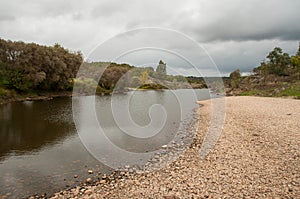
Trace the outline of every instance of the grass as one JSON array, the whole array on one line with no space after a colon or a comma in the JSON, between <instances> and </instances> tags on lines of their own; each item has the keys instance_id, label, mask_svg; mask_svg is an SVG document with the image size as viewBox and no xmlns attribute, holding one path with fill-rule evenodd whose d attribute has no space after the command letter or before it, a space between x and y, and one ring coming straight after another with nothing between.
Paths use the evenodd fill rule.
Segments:
<instances>
[{"instance_id":1,"label":"grass","mask_svg":"<svg viewBox=\"0 0 300 199\"><path fill-rule=\"evenodd\" d=\"M300 98L300 82L295 82L289 85L288 86L288 87L284 89L284 86L287 85L284 81L283 83L274 87L270 88L265 87L265 88L254 89L242 92L238 95L245 96L260 96L277 97L290 96L298 98ZM279 92L275 92L277 88L282 90Z\"/></svg>"},{"instance_id":2,"label":"grass","mask_svg":"<svg viewBox=\"0 0 300 199\"><path fill-rule=\"evenodd\" d=\"M293 86L289 88L288 88L283 91L282 91L275 96L291 96L300 97L300 86L298 87Z\"/></svg>"},{"instance_id":3,"label":"grass","mask_svg":"<svg viewBox=\"0 0 300 199\"><path fill-rule=\"evenodd\" d=\"M145 84L141 86L140 85L139 89L152 90L166 89L168 88L162 85L156 84Z\"/></svg>"}]
</instances>

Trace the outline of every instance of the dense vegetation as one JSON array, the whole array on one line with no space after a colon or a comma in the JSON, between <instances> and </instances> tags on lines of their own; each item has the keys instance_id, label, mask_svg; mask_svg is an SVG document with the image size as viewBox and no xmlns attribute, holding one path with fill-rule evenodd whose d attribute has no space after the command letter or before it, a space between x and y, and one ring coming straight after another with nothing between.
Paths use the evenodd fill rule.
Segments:
<instances>
[{"instance_id":1,"label":"dense vegetation","mask_svg":"<svg viewBox=\"0 0 300 199\"><path fill-rule=\"evenodd\" d=\"M53 91L70 89L72 84L71 79L74 78L82 61L82 55L78 52L72 53L57 44L50 47L43 46L32 43L30 44L26 44L22 42L18 42L6 41L0 38L0 85L8 89L13 89L19 92L26 92L32 90L42 90Z\"/></svg>"},{"instance_id":2,"label":"dense vegetation","mask_svg":"<svg viewBox=\"0 0 300 199\"><path fill-rule=\"evenodd\" d=\"M80 52L72 52L57 44L53 46L44 46L32 43L28 44L21 42L6 41L0 38L0 102L20 97L36 95L37 96L47 93L72 91L74 83L79 88L78 92L83 93L90 93L95 91L107 94L113 91L118 91L123 92L132 89L157 89L200 88L207 88L204 78L191 76L187 77L168 75L166 73L166 66L161 59L156 70L151 67L136 67L125 64L102 62L83 63L83 59ZM227 94L234 95L285 96L300 96L300 44L298 52L292 56L283 52L281 48L277 47L267 55L266 60L257 67L253 69L253 75L242 77L239 69L232 72L229 77L224 77L224 81ZM80 65L86 69L76 78ZM208 79L213 82L213 77Z\"/></svg>"},{"instance_id":3,"label":"dense vegetation","mask_svg":"<svg viewBox=\"0 0 300 199\"><path fill-rule=\"evenodd\" d=\"M185 77L181 76L168 75L160 72L155 71L152 67L137 67L131 66L127 64L107 63L103 62L94 62L90 63L83 63L85 70L81 71L76 80L75 78L76 88L76 92L81 93L92 93L96 89L98 93L102 93L121 92L127 91L133 89L163 89L167 88L171 89L184 88L189 88L190 86L188 82ZM98 78L101 76L100 81Z\"/></svg>"},{"instance_id":4,"label":"dense vegetation","mask_svg":"<svg viewBox=\"0 0 300 199\"><path fill-rule=\"evenodd\" d=\"M230 80L226 82L227 88L227 93L235 95L247 95L270 96L291 96L300 97L300 43L299 48L295 55L291 56L287 53L284 53L280 47L276 47L267 55L266 60L262 62L259 66L253 69L253 74L249 75L251 76L242 77L240 71L238 70L233 71L230 75Z\"/></svg>"},{"instance_id":5,"label":"dense vegetation","mask_svg":"<svg viewBox=\"0 0 300 199\"><path fill-rule=\"evenodd\" d=\"M94 92L96 88L98 93L110 93L114 90L119 90L124 91L129 88L150 89L175 88L188 87L185 77L168 75L164 72L156 71L151 67L136 67L125 64L109 63L101 62L83 63L83 59L80 52L72 52L57 44L53 46L44 46L33 43L7 41L0 38L0 100L5 101L10 99L37 96L49 95L49 93L58 92L72 91L74 83L79 86L79 92L86 93ZM80 66L87 69L76 78ZM161 60L159 64L164 64ZM98 79L100 75L101 73L101 79Z\"/></svg>"},{"instance_id":6,"label":"dense vegetation","mask_svg":"<svg viewBox=\"0 0 300 199\"><path fill-rule=\"evenodd\" d=\"M45 91L50 92L56 91L71 90L72 88L72 78L74 78L82 61L82 57L80 52L70 52L57 44L53 46L47 47L32 43L26 44L23 42L18 42L6 41L0 38L0 99L12 98L19 94Z\"/></svg>"}]
</instances>

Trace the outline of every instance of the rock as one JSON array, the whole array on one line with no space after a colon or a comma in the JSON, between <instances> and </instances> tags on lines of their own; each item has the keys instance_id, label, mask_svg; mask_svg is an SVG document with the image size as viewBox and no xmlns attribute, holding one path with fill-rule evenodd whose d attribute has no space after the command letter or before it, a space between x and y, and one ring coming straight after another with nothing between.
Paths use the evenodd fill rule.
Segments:
<instances>
[{"instance_id":1,"label":"rock","mask_svg":"<svg viewBox=\"0 0 300 199\"><path fill-rule=\"evenodd\" d=\"M74 191L74 194L75 196L79 195L80 191L78 186Z\"/></svg>"},{"instance_id":2,"label":"rock","mask_svg":"<svg viewBox=\"0 0 300 199\"><path fill-rule=\"evenodd\" d=\"M165 149L169 146L166 145L163 145L161 148Z\"/></svg>"},{"instance_id":3,"label":"rock","mask_svg":"<svg viewBox=\"0 0 300 199\"><path fill-rule=\"evenodd\" d=\"M122 176L126 174L124 173L126 172L122 171L120 172L120 176Z\"/></svg>"},{"instance_id":4,"label":"rock","mask_svg":"<svg viewBox=\"0 0 300 199\"><path fill-rule=\"evenodd\" d=\"M101 179L100 184L105 184L106 182L106 180L102 180Z\"/></svg>"},{"instance_id":5,"label":"rock","mask_svg":"<svg viewBox=\"0 0 300 199\"><path fill-rule=\"evenodd\" d=\"M74 175L74 178L78 178L78 175Z\"/></svg>"},{"instance_id":6,"label":"rock","mask_svg":"<svg viewBox=\"0 0 300 199\"><path fill-rule=\"evenodd\" d=\"M92 181L92 179L91 178L87 178L86 181L87 183L91 183Z\"/></svg>"},{"instance_id":7,"label":"rock","mask_svg":"<svg viewBox=\"0 0 300 199\"><path fill-rule=\"evenodd\" d=\"M88 195L91 195L93 193L92 190L89 189L84 192L84 193Z\"/></svg>"},{"instance_id":8,"label":"rock","mask_svg":"<svg viewBox=\"0 0 300 199\"><path fill-rule=\"evenodd\" d=\"M89 175L90 174L93 174L93 170L88 170Z\"/></svg>"}]
</instances>

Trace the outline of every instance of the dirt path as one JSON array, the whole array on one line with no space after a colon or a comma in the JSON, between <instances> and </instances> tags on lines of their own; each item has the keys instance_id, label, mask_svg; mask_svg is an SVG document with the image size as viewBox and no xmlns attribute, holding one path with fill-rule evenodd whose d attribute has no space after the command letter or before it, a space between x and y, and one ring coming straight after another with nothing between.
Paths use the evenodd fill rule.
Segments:
<instances>
[{"instance_id":1,"label":"dirt path","mask_svg":"<svg viewBox=\"0 0 300 199\"><path fill-rule=\"evenodd\" d=\"M65 198L73 197L84 198L300 198L300 100L273 98L249 97L227 97L226 102L227 109L224 130L214 150L204 159L199 159L199 151L202 141L210 120L210 101L204 101L204 107L200 107L201 115L201 121L197 139L183 156L166 168L159 171L149 173L130 175L113 183L73 189L72 191L66 191L55 196Z\"/></svg>"}]
</instances>

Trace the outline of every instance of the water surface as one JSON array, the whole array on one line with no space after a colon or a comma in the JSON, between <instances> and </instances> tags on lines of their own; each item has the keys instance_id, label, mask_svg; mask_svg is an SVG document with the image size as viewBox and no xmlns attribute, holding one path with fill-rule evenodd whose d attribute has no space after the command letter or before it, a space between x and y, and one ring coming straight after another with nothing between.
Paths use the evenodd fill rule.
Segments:
<instances>
[{"instance_id":1,"label":"water surface","mask_svg":"<svg viewBox=\"0 0 300 199\"><path fill-rule=\"evenodd\" d=\"M67 187L76 185L87 178L96 175L87 173L88 168L103 173L110 173L110 168L102 164L90 155L80 140L73 121L72 110L72 99L67 97L53 99L49 101L28 101L8 104L0 106L0 196L4 195L14 198L26 197L30 195L47 193L47 195L52 194ZM154 104L162 104L170 114L162 133L148 139L140 140L121 133L120 129L116 127L116 122L113 118L111 111L111 96L97 96L95 100L98 120L105 129L110 140L118 146L129 151L140 152L155 150L167 142L172 138L175 129L178 127L178 114L173 107L178 106L178 101L175 100L173 91L138 91L134 97L130 101L130 105L132 112L132 117L135 122L140 125L147 125L150 121L148 110ZM198 100L210 98L208 90L196 90ZM92 96L86 96L78 99L83 107L90 102ZM196 103L189 106L181 108L188 112L193 108L197 107ZM126 95L120 95L115 98L121 101L126 99ZM178 90L179 95L185 95L187 90ZM78 174L78 178L73 177Z\"/></svg>"}]
</instances>

